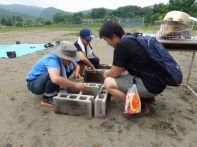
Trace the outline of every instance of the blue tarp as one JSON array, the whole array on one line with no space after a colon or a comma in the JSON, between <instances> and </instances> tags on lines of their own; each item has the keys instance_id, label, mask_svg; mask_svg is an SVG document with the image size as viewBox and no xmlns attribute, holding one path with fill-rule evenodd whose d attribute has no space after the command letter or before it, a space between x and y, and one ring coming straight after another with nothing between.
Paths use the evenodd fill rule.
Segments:
<instances>
[{"instance_id":1,"label":"blue tarp","mask_svg":"<svg viewBox=\"0 0 197 147\"><path fill-rule=\"evenodd\" d=\"M33 52L39 51L45 49L44 44L15 44L13 45L0 45L0 58L4 57L7 58L7 56L6 52L9 51L15 51L16 53L16 55L17 57L25 55L31 53L35 53Z\"/></svg>"}]
</instances>

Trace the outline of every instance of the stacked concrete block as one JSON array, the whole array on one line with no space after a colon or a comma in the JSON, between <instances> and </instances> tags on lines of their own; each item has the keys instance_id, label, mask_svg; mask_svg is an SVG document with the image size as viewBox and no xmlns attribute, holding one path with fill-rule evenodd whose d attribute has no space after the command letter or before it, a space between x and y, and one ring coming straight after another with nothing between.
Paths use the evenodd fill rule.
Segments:
<instances>
[{"instance_id":1,"label":"stacked concrete block","mask_svg":"<svg viewBox=\"0 0 197 147\"><path fill-rule=\"evenodd\" d=\"M109 105L108 101L109 103L109 98L107 90L102 87L102 88L99 95L96 96L94 103L94 116L97 117L101 118L106 117L107 109L108 103Z\"/></svg>"},{"instance_id":2,"label":"stacked concrete block","mask_svg":"<svg viewBox=\"0 0 197 147\"><path fill-rule=\"evenodd\" d=\"M103 75L105 70L110 68L110 66L103 66L102 69L96 69L96 73L93 73L90 69L86 68L85 67L84 74L84 79L86 87L84 91L80 91L69 88L63 89L60 90L58 96L54 97L55 112L57 113L61 113L71 115L84 115L90 117L94 116L97 117L101 118L106 117L107 109L110 100L110 96L106 89L105 89L103 85L104 79Z\"/></svg>"},{"instance_id":3,"label":"stacked concrete block","mask_svg":"<svg viewBox=\"0 0 197 147\"><path fill-rule=\"evenodd\" d=\"M80 116L86 116L90 118L93 116L93 108L94 96L87 95L71 94L59 93L55 98L54 96L53 100L55 108L55 112L58 113L66 114L71 115Z\"/></svg>"}]
</instances>

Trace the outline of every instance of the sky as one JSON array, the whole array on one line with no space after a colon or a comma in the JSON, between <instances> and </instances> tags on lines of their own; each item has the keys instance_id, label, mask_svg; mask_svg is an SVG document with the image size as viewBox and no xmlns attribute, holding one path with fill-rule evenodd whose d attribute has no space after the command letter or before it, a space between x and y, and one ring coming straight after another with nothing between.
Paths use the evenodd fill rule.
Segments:
<instances>
[{"instance_id":1,"label":"sky","mask_svg":"<svg viewBox=\"0 0 197 147\"><path fill-rule=\"evenodd\" d=\"M72 12L76 12L86 10L88 10L92 8L100 8L102 7L111 9L115 9L122 6L132 5L136 5L142 7L148 6L160 3L168 4L169 0L0 0L0 4L15 4L32 5L37 6L45 8L49 7L53 7L66 11Z\"/></svg>"}]
</instances>

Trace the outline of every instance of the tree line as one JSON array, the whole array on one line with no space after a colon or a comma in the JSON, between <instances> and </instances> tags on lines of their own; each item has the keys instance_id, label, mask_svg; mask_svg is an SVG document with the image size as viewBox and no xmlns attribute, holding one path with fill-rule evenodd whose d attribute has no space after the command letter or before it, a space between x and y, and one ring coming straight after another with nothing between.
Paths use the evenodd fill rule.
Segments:
<instances>
[{"instance_id":1,"label":"tree line","mask_svg":"<svg viewBox=\"0 0 197 147\"><path fill-rule=\"evenodd\" d=\"M47 20L42 18L38 18L34 20L23 20L22 17L18 16L14 16L11 18L2 18L1 20L1 24L8 26L28 26L41 25L60 24L58 23L67 24L81 24L85 22L85 23L91 20L92 21L101 23L107 19L115 20L127 18L133 19L136 18L143 17L144 23L146 25L150 25L154 24L155 21L161 21L167 12L174 10L182 11L187 13L194 17L197 17L197 4L196 0L169 0L169 3L167 4L160 3L153 6L147 7L142 8L137 6L131 6L119 7L119 8L115 10L111 10L103 8L96 8L86 12L80 12L69 14L60 13L56 13L53 17L53 20Z\"/></svg>"},{"instance_id":2,"label":"tree line","mask_svg":"<svg viewBox=\"0 0 197 147\"><path fill-rule=\"evenodd\" d=\"M99 8L93 9L90 13L84 14L81 12L75 13L71 15L66 15L59 13L55 14L53 17L53 22L56 23L68 23L79 24L83 22L83 20L92 19L103 21L107 19L116 20L120 18L134 18L143 17L144 19L144 23L147 25L151 25L156 21L161 21L164 17L167 12L174 10L182 11L187 13L194 17L197 17L197 2L194 0L170 0L168 4L162 4L162 3L154 5L153 7L146 7L142 8L137 6L129 6L121 7L115 10L110 10L103 8Z\"/></svg>"},{"instance_id":3,"label":"tree line","mask_svg":"<svg viewBox=\"0 0 197 147\"><path fill-rule=\"evenodd\" d=\"M51 25L52 23L52 21L42 18L40 18L29 20L25 20L20 16L15 16L15 15L11 17L4 17L0 19L0 24L7 26L14 26L19 27L32 26L36 26Z\"/></svg>"}]
</instances>

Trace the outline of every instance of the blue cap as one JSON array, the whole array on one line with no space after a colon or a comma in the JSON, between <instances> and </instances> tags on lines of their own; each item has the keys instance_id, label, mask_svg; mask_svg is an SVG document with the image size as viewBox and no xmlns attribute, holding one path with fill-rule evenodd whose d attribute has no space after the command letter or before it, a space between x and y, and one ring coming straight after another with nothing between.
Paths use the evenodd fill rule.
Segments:
<instances>
[{"instance_id":1,"label":"blue cap","mask_svg":"<svg viewBox=\"0 0 197 147\"><path fill-rule=\"evenodd\" d=\"M87 40L91 40L95 37L94 36L91 31L87 28L84 28L80 30L80 36L86 39Z\"/></svg>"}]
</instances>

